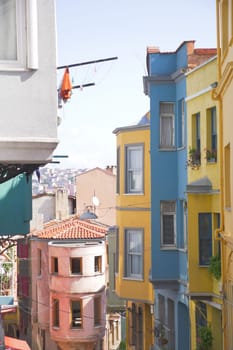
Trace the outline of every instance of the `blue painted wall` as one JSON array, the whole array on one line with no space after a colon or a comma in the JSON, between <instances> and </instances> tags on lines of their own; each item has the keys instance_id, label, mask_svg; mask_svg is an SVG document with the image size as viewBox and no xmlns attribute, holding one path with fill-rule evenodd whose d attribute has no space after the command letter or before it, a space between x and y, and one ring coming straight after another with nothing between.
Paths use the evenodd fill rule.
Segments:
<instances>
[{"instance_id":1,"label":"blue painted wall","mask_svg":"<svg viewBox=\"0 0 233 350\"><path fill-rule=\"evenodd\" d=\"M179 105L178 101L185 98L186 94L186 82L184 75L176 81L172 80L163 80L157 79L151 82L149 90L150 94L151 128L151 179L152 203L152 280L161 279L174 279L187 278L187 272L186 253L177 250L160 250L160 200L176 200L177 214L177 225L176 229L177 235L177 248L183 247L183 201L187 195L185 193L187 180L186 161L186 148L179 147L180 140L179 111ZM150 77L159 76L168 78L175 73L177 69L185 68L187 64L186 46L184 43L176 53L162 53L150 54L149 67ZM175 102L175 148L168 151L159 149L160 137L160 131L159 108L160 102Z\"/></svg>"}]
</instances>

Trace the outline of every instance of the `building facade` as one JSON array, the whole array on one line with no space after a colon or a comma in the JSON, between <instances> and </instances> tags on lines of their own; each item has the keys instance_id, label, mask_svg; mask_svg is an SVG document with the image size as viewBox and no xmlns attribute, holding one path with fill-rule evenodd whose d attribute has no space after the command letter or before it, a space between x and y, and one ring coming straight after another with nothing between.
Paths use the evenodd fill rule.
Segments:
<instances>
[{"instance_id":1,"label":"building facade","mask_svg":"<svg viewBox=\"0 0 233 350\"><path fill-rule=\"evenodd\" d=\"M186 158L187 150L186 127L186 110L185 106L186 88L186 82L185 73L203 62L213 55L213 50L194 49L194 41L188 41L182 43L175 52L169 52L161 53L158 48L152 47L147 48L147 64L148 76L144 77L144 90L150 99L151 123L150 147L151 165L151 255L152 261L150 278L155 292L155 317L156 349L189 349L190 343L189 310L189 301L187 295L188 276L187 263L187 204L186 187L187 181Z\"/></svg>"},{"instance_id":2,"label":"building facade","mask_svg":"<svg viewBox=\"0 0 233 350\"><path fill-rule=\"evenodd\" d=\"M96 349L102 349L104 339L106 323L106 288L107 282L106 236L107 228L101 225L80 220L75 216L59 222L55 220L44 225L42 230L32 232L30 237L20 243L18 253L20 277L18 281L19 289L20 325L20 336L27 339L34 349L79 349L83 350ZM26 265L24 261L28 261L31 263ZM31 310L29 315L28 310Z\"/></svg>"},{"instance_id":3,"label":"building facade","mask_svg":"<svg viewBox=\"0 0 233 350\"><path fill-rule=\"evenodd\" d=\"M115 267L116 271L116 292L119 297L125 299L127 303L126 320L126 349L147 350L154 344L154 333L153 312L154 298L152 286L149 281L150 267L150 248L151 244L150 223L150 159L149 155L150 139L150 124L149 113L147 113L138 124L127 127L116 128L113 132L116 136L117 140L117 175L116 214L117 236L117 258Z\"/></svg>"},{"instance_id":4,"label":"building facade","mask_svg":"<svg viewBox=\"0 0 233 350\"><path fill-rule=\"evenodd\" d=\"M232 168L233 160L232 144L233 140L231 129L232 129L232 107L233 85L233 6L232 1L222 0L216 0L217 24L218 65L218 85L213 94L214 98L218 100L220 108L219 110L220 130L219 138L221 147L220 158L220 167L221 171L220 175L221 183L221 222L219 231L221 239L223 293L223 327L224 349L233 349L233 336L232 332L233 322L233 296L232 292L233 284L233 263L232 259L233 245L233 221L232 206L233 200L232 177L233 172Z\"/></svg>"},{"instance_id":5,"label":"building facade","mask_svg":"<svg viewBox=\"0 0 233 350\"><path fill-rule=\"evenodd\" d=\"M53 152L57 145L57 88L56 65L56 40L55 7L54 1L40 2L30 0L17 2L8 0L1 3L1 34L0 69L0 90L2 98L2 109L3 113L0 123L0 184L1 190L0 209L0 233L12 235L17 234L24 234L29 232L29 222L31 218L31 173L39 167L51 161ZM15 217L15 221L9 220L9 215ZM18 208L13 213L14 208Z\"/></svg>"},{"instance_id":6,"label":"building facade","mask_svg":"<svg viewBox=\"0 0 233 350\"><path fill-rule=\"evenodd\" d=\"M88 211L92 212L98 217L98 221L110 226L114 226L116 222L116 212L115 208L116 204L115 196L116 188L116 176L114 167L108 167L107 169L103 169L96 167L80 174L76 178L76 192L77 214L81 216L83 214Z\"/></svg>"},{"instance_id":7,"label":"building facade","mask_svg":"<svg viewBox=\"0 0 233 350\"><path fill-rule=\"evenodd\" d=\"M222 349L222 283L219 269L214 275L210 274L210 267L216 266L216 261L219 264L221 254L220 249L220 240L216 231L220 226L220 166L219 157L220 153L219 132L219 110L217 101L212 99L212 94L217 81L217 55L187 74L187 95L186 99L187 111L187 141L188 153L187 164L188 176L187 193L188 229L188 269L189 273L188 284L188 292L190 303L191 349L195 350L203 341L201 334L205 330L213 335L212 350Z\"/></svg>"}]
</instances>

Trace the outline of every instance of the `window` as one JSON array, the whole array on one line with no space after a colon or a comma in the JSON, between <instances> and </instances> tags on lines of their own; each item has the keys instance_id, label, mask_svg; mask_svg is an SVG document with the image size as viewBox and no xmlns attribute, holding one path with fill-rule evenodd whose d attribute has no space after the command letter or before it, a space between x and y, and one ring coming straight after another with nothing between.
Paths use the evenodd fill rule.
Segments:
<instances>
[{"instance_id":1,"label":"window","mask_svg":"<svg viewBox=\"0 0 233 350\"><path fill-rule=\"evenodd\" d=\"M135 303L132 304L131 319L132 336L131 339L131 345L136 345L137 333L137 311Z\"/></svg>"},{"instance_id":2,"label":"window","mask_svg":"<svg viewBox=\"0 0 233 350\"><path fill-rule=\"evenodd\" d=\"M26 6L24 0L19 1L13 0L0 0L0 40L1 44L0 49L0 65L3 69L22 68L25 64L25 56L26 45L25 18Z\"/></svg>"},{"instance_id":3,"label":"window","mask_svg":"<svg viewBox=\"0 0 233 350\"><path fill-rule=\"evenodd\" d=\"M101 274L102 270L102 256L95 256L94 259L94 271L96 272L100 272Z\"/></svg>"},{"instance_id":4,"label":"window","mask_svg":"<svg viewBox=\"0 0 233 350\"><path fill-rule=\"evenodd\" d=\"M41 269L42 265L41 254L42 253L40 248L39 250L38 248L37 252L38 258L38 274L40 277L41 273Z\"/></svg>"},{"instance_id":5,"label":"window","mask_svg":"<svg viewBox=\"0 0 233 350\"><path fill-rule=\"evenodd\" d=\"M197 163L196 164L201 162L201 149L200 130L200 113L197 113L192 116L192 145L191 149L193 150L193 156L191 157L194 157L193 162Z\"/></svg>"},{"instance_id":6,"label":"window","mask_svg":"<svg viewBox=\"0 0 233 350\"><path fill-rule=\"evenodd\" d=\"M71 303L71 312L72 322L71 327L74 328L82 328L82 304L80 300L72 300Z\"/></svg>"},{"instance_id":7,"label":"window","mask_svg":"<svg viewBox=\"0 0 233 350\"><path fill-rule=\"evenodd\" d=\"M38 69L38 20L37 7L34 0L0 0L0 40L1 44L0 49L0 70L20 70L28 68L34 69Z\"/></svg>"},{"instance_id":8,"label":"window","mask_svg":"<svg viewBox=\"0 0 233 350\"><path fill-rule=\"evenodd\" d=\"M52 304L52 315L53 323L53 327L59 327L60 323L59 316L59 300L57 299L53 299Z\"/></svg>"},{"instance_id":9,"label":"window","mask_svg":"<svg viewBox=\"0 0 233 350\"><path fill-rule=\"evenodd\" d=\"M116 193L119 194L120 192L120 147L118 147L117 150L117 167L116 172L117 170L116 177Z\"/></svg>"},{"instance_id":10,"label":"window","mask_svg":"<svg viewBox=\"0 0 233 350\"><path fill-rule=\"evenodd\" d=\"M141 229L126 229L125 232L125 277L130 277L136 279L142 279L143 277L143 230Z\"/></svg>"},{"instance_id":11,"label":"window","mask_svg":"<svg viewBox=\"0 0 233 350\"><path fill-rule=\"evenodd\" d=\"M175 307L174 302L172 299L168 298L167 301L167 307L168 327L169 331L168 334L168 341L171 347L171 349L174 349L175 347Z\"/></svg>"},{"instance_id":12,"label":"window","mask_svg":"<svg viewBox=\"0 0 233 350\"><path fill-rule=\"evenodd\" d=\"M144 339L143 328L143 311L142 307L139 307L138 310L138 323L137 338L138 350L143 350L143 343Z\"/></svg>"},{"instance_id":13,"label":"window","mask_svg":"<svg viewBox=\"0 0 233 350\"><path fill-rule=\"evenodd\" d=\"M225 323L227 338L227 349L233 349L233 331L232 333L233 325L233 316L232 318L233 310L233 284L232 280L226 279L225 284L225 293L226 313L226 323ZM231 264L230 271L232 271L232 266Z\"/></svg>"},{"instance_id":14,"label":"window","mask_svg":"<svg viewBox=\"0 0 233 350\"><path fill-rule=\"evenodd\" d=\"M58 272L58 258L56 257L52 257L51 260L51 271L53 274L57 274Z\"/></svg>"},{"instance_id":15,"label":"window","mask_svg":"<svg viewBox=\"0 0 233 350\"><path fill-rule=\"evenodd\" d=\"M176 245L176 205L175 201L162 201L161 204L161 246L164 247L175 247Z\"/></svg>"},{"instance_id":16,"label":"window","mask_svg":"<svg viewBox=\"0 0 233 350\"><path fill-rule=\"evenodd\" d=\"M225 174L224 178L225 182L224 195L225 193L225 207L227 208L231 208L231 168L231 160L230 162L231 153L230 144L228 144L224 149L225 168L224 169Z\"/></svg>"},{"instance_id":17,"label":"window","mask_svg":"<svg viewBox=\"0 0 233 350\"><path fill-rule=\"evenodd\" d=\"M169 148L174 147L174 103L166 102L162 103L160 103L160 147L163 148Z\"/></svg>"},{"instance_id":18,"label":"window","mask_svg":"<svg viewBox=\"0 0 233 350\"><path fill-rule=\"evenodd\" d=\"M82 272L82 259L80 258L71 258L70 261L71 273L74 274L81 274Z\"/></svg>"},{"instance_id":19,"label":"window","mask_svg":"<svg viewBox=\"0 0 233 350\"><path fill-rule=\"evenodd\" d=\"M182 200L181 199L180 204L181 211L183 211L182 219L180 223L180 229L181 233L180 238L180 248L185 249L187 248L187 202L186 200Z\"/></svg>"},{"instance_id":20,"label":"window","mask_svg":"<svg viewBox=\"0 0 233 350\"><path fill-rule=\"evenodd\" d=\"M216 107L214 107L207 110L207 151L206 155L207 161L210 161L214 159L215 162L217 159L217 128L216 111Z\"/></svg>"},{"instance_id":21,"label":"window","mask_svg":"<svg viewBox=\"0 0 233 350\"><path fill-rule=\"evenodd\" d=\"M212 255L212 214L210 213L199 213L199 264L202 265L208 265L210 260L210 258Z\"/></svg>"},{"instance_id":22,"label":"window","mask_svg":"<svg viewBox=\"0 0 233 350\"><path fill-rule=\"evenodd\" d=\"M131 146L133 145L129 146L126 146L125 153L126 151L126 172L125 176L126 186L126 193L142 193L143 191L143 174L144 164L143 157L144 149L143 145L137 145Z\"/></svg>"},{"instance_id":23,"label":"window","mask_svg":"<svg viewBox=\"0 0 233 350\"><path fill-rule=\"evenodd\" d=\"M94 299L94 326L98 326L101 325L101 312L102 308L101 307L101 296L96 296Z\"/></svg>"},{"instance_id":24,"label":"window","mask_svg":"<svg viewBox=\"0 0 233 350\"><path fill-rule=\"evenodd\" d=\"M185 143L185 120L184 99L180 99L178 103L178 114L179 112L178 128L179 132L178 137L178 146L180 147L184 147Z\"/></svg>"}]
</instances>

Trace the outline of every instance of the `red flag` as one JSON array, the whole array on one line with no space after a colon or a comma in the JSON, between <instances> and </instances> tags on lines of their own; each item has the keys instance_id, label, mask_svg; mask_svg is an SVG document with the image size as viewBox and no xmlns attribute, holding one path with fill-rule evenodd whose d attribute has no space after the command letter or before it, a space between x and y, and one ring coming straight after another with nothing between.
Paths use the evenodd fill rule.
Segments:
<instances>
[{"instance_id":1,"label":"red flag","mask_svg":"<svg viewBox=\"0 0 233 350\"><path fill-rule=\"evenodd\" d=\"M60 95L64 102L66 102L71 98L72 90L72 85L70 77L69 69L67 67L66 69L63 78L63 79L60 90Z\"/></svg>"}]
</instances>

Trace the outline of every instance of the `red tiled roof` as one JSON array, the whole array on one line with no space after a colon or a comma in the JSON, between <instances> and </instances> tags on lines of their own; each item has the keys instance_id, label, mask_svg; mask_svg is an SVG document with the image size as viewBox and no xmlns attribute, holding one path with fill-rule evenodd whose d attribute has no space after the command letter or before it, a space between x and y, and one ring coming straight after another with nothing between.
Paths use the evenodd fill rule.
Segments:
<instances>
[{"instance_id":1,"label":"red tiled roof","mask_svg":"<svg viewBox=\"0 0 233 350\"><path fill-rule=\"evenodd\" d=\"M61 221L51 221L45 224L43 230L38 231L34 231L30 234L35 237L35 236L41 239L59 239L63 240L74 239L93 239L104 238L107 232L107 228L103 226L87 221L79 220L77 216L75 216L68 219Z\"/></svg>"},{"instance_id":2,"label":"red tiled roof","mask_svg":"<svg viewBox=\"0 0 233 350\"><path fill-rule=\"evenodd\" d=\"M5 336L5 346L6 350L8 349L13 350L31 350L31 349L27 343L26 341L20 340L18 339Z\"/></svg>"}]
</instances>

